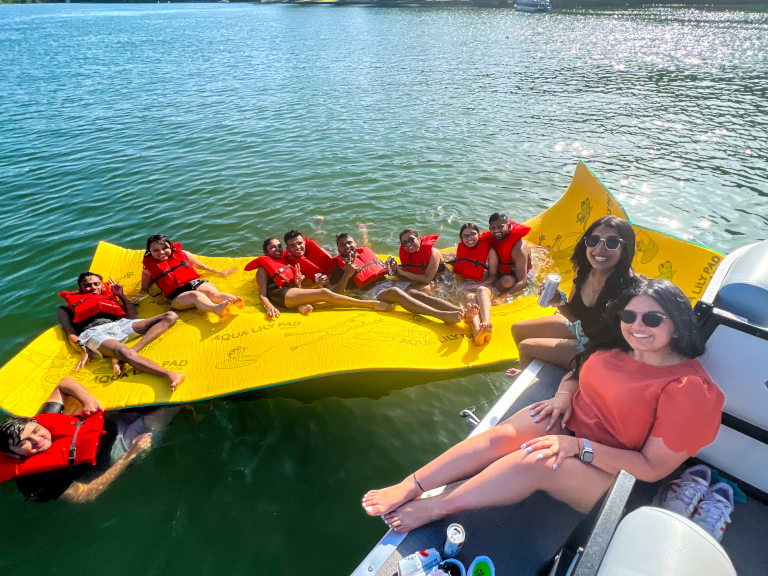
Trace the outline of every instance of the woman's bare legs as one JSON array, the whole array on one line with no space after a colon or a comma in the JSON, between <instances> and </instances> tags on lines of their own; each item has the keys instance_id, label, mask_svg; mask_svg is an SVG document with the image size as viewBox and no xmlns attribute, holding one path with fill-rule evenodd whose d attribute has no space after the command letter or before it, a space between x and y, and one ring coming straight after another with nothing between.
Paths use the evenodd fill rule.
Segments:
<instances>
[{"instance_id":1,"label":"woman's bare legs","mask_svg":"<svg viewBox=\"0 0 768 576\"><path fill-rule=\"evenodd\" d=\"M311 289L306 289L292 288L285 293L285 303L287 308L293 308L308 305L316 305L322 303L330 304L337 307L360 308L379 311L385 311L391 309L392 305L388 303L375 300L359 300L335 293L325 288Z\"/></svg>"},{"instance_id":2,"label":"woman's bare legs","mask_svg":"<svg viewBox=\"0 0 768 576\"><path fill-rule=\"evenodd\" d=\"M519 350L521 369L525 369L535 357L567 369L570 362L577 353L577 344L566 324L565 318L561 314L517 322L512 327L512 333Z\"/></svg>"},{"instance_id":3,"label":"woman's bare legs","mask_svg":"<svg viewBox=\"0 0 768 576\"><path fill-rule=\"evenodd\" d=\"M464 311L458 307L448 310L440 310L428 305L397 287L390 287L381 291L377 297L381 301L399 305L404 309L412 313L433 317L450 324L458 324L464 317Z\"/></svg>"},{"instance_id":4,"label":"woman's bare legs","mask_svg":"<svg viewBox=\"0 0 768 576\"><path fill-rule=\"evenodd\" d=\"M475 332L475 343L481 345L491 340L492 336L491 307L491 291L485 286L479 286L474 295L474 299L479 309L479 319L478 328Z\"/></svg>"},{"instance_id":5,"label":"woman's bare legs","mask_svg":"<svg viewBox=\"0 0 768 576\"><path fill-rule=\"evenodd\" d=\"M406 502L395 510L384 515L384 520L395 532L406 532L443 517L463 511L518 503L538 490L543 490L553 497L584 513L589 511L610 485L613 477L606 472L582 462L576 458L566 458L555 471L552 467L553 462L546 460L538 460L536 452L528 453L518 450L493 462L477 474L453 489L433 497Z\"/></svg>"},{"instance_id":6,"label":"woman's bare legs","mask_svg":"<svg viewBox=\"0 0 768 576\"><path fill-rule=\"evenodd\" d=\"M535 423L528 410L524 409L502 423L485 432L469 438L459 443L416 472L415 476L422 488L426 491L472 477L496 461L520 449L521 445L529 440L544 435L558 432L545 430L549 420ZM398 484L381 490L371 490L363 497L363 506L369 515L382 515L419 496L422 492L412 475Z\"/></svg>"},{"instance_id":7,"label":"woman's bare legs","mask_svg":"<svg viewBox=\"0 0 768 576\"><path fill-rule=\"evenodd\" d=\"M228 301L241 309L244 308L244 302L243 298L232 294L219 292L215 284L209 281L199 285L197 290L207 296L214 303L219 304Z\"/></svg>"},{"instance_id":8,"label":"woman's bare legs","mask_svg":"<svg viewBox=\"0 0 768 576\"><path fill-rule=\"evenodd\" d=\"M214 303L208 295L198 290L183 293L175 298L171 303L172 306L180 310L195 308L205 312L210 312L216 314L221 318L225 315L227 308L234 302L228 299L218 303Z\"/></svg>"}]
</instances>

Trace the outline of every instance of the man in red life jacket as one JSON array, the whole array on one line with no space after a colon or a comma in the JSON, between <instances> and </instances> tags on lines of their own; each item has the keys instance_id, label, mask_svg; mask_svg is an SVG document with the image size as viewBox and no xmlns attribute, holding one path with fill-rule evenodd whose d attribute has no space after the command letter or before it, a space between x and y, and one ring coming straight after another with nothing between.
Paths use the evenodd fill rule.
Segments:
<instances>
[{"instance_id":1,"label":"man in red life jacket","mask_svg":"<svg viewBox=\"0 0 768 576\"><path fill-rule=\"evenodd\" d=\"M151 446L153 438L168 425L181 406L167 406L158 408L146 414L118 412L105 415L101 404L80 383L66 376L58 384L34 418L13 418L0 425L0 482L15 478L19 490L26 498L41 502L56 500L60 497L71 503L84 503L92 501L106 490L134 459ZM83 407L75 417L63 414L65 397L74 397Z\"/></svg>"},{"instance_id":2,"label":"man in red life jacket","mask_svg":"<svg viewBox=\"0 0 768 576\"><path fill-rule=\"evenodd\" d=\"M495 284L501 293L500 298L508 297L519 293L525 289L529 280L529 273L532 267L530 248L523 239L531 229L527 226L510 221L505 214L496 212L489 219L489 231L480 235L481 241L490 243L496 252L499 260L497 278Z\"/></svg>"},{"instance_id":3,"label":"man in red life jacket","mask_svg":"<svg viewBox=\"0 0 768 576\"><path fill-rule=\"evenodd\" d=\"M321 286L328 286L328 276L336 266L334 260L325 250L310 239L305 239L299 230L293 229L284 234L284 240L286 248L283 258L287 263L295 267L301 287L306 288L314 285Z\"/></svg>"},{"instance_id":4,"label":"man in red life jacket","mask_svg":"<svg viewBox=\"0 0 768 576\"><path fill-rule=\"evenodd\" d=\"M367 247L358 247L351 234L343 233L337 236L337 245L339 254L335 259L337 266L331 273L330 282L333 291L342 294L346 291L351 295L363 299L373 299L398 305L412 313L435 317L447 323L454 324L460 322L465 316L465 310L446 301L430 296L410 287L410 282L394 281L386 278L387 270L386 265Z\"/></svg>"},{"instance_id":5,"label":"man in red life jacket","mask_svg":"<svg viewBox=\"0 0 768 576\"><path fill-rule=\"evenodd\" d=\"M59 293L69 305L58 308L57 318L69 342L82 354L73 371L81 370L93 357L107 356L113 358L114 375L120 375L123 362L127 363L137 370L165 378L170 382L172 392L184 380L185 374L167 371L153 361L138 354L141 349L167 330L177 321L178 315L171 311L146 319L136 319L138 313L133 303L124 295L122 286L113 282L105 285L100 275L90 272L84 272L78 278L79 291ZM143 335L133 348L126 347L125 342L139 335Z\"/></svg>"}]
</instances>

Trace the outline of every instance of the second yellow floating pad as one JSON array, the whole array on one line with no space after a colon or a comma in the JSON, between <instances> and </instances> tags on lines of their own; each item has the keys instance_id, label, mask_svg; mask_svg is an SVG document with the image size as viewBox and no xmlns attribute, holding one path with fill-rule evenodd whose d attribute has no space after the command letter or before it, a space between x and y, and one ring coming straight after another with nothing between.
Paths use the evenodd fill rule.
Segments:
<instances>
[{"instance_id":1,"label":"second yellow floating pad","mask_svg":"<svg viewBox=\"0 0 768 576\"><path fill-rule=\"evenodd\" d=\"M239 271L226 278L204 274L222 290L243 296L247 306L222 319L196 310L180 312L180 322L140 352L170 370L187 373L187 379L172 396L165 380L128 369L121 377L113 377L110 360L94 360L81 373L70 372L79 356L65 340L59 327L47 330L0 370L0 409L16 415L33 415L63 376L75 376L107 409L170 403L184 403L303 380L340 373L401 370L420 371L446 371L491 365L518 358L510 327L517 321L552 314L555 310L539 308L534 297L523 297L493 309L494 338L482 348L471 341L471 329L463 324L454 326L400 310L384 313L361 310L319 310L306 317L288 312L275 321L268 321L258 301L253 272L242 270L249 258L202 258L217 270L235 266ZM577 240L591 221L610 213L629 219L619 203L586 166L580 162L567 192L554 206L527 223L533 228L527 240L547 247L556 266L552 269L564 276L563 288L568 290L572 277L569 259ZM650 277L668 278L683 288L693 301L701 295L722 255L703 246L635 225L639 240L635 268ZM129 250L101 242L89 269L123 284L128 295L138 293L143 251ZM146 298L139 307L140 317L148 317L168 310L165 299Z\"/></svg>"}]
</instances>

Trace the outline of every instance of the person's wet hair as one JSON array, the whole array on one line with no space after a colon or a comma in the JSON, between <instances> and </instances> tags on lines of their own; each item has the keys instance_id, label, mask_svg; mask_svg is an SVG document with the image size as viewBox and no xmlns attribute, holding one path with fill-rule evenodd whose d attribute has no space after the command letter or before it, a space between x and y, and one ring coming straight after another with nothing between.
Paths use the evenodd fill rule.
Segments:
<instances>
[{"instance_id":1,"label":"person's wet hair","mask_svg":"<svg viewBox=\"0 0 768 576\"><path fill-rule=\"evenodd\" d=\"M15 454L10 448L19 444L23 432L27 424L31 422L38 422L33 418L23 417L11 418L0 426L0 451L9 454Z\"/></svg>"},{"instance_id":2,"label":"person's wet hair","mask_svg":"<svg viewBox=\"0 0 768 576\"><path fill-rule=\"evenodd\" d=\"M469 222L471 223L465 223L465 224L461 226L459 234L461 240L462 238L463 240L462 236L463 232L468 228L474 230L479 234L480 232L479 228L476 224Z\"/></svg>"},{"instance_id":3,"label":"person's wet hair","mask_svg":"<svg viewBox=\"0 0 768 576\"><path fill-rule=\"evenodd\" d=\"M413 228L405 228L399 235L399 239L402 239L403 236L407 234L409 235L413 235L418 238L420 238L420 236L417 230Z\"/></svg>"},{"instance_id":4,"label":"person's wet hair","mask_svg":"<svg viewBox=\"0 0 768 576\"><path fill-rule=\"evenodd\" d=\"M675 334L670 343L671 349L676 353L687 358L695 358L701 356L705 350L704 340L701 334L691 303L680 288L668 280L652 279L644 279L636 282L634 286L627 289L607 307L606 312L592 339L586 344L584 352L577 355L571 363L578 373L588 357L597 350L618 348L629 352L630 346L621 334L621 324L618 313L626 307L633 298L640 296L648 296L658 303L675 326Z\"/></svg>"},{"instance_id":5,"label":"person's wet hair","mask_svg":"<svg viewBox=\"0 0 768 576\"><path fill-rule=\"evenodd\" d=\"M339 234L336 237L336 242L338 248L338 244L348 238L349 238L353 237L348 233L344 232Z\"/></svg>"},{"instance_id":6,"label":"person's wet hair","mask_svg":"<svg viewBox=\"0 0 768 576\"><path fill-rule=\"evenodd\" d=\"M270 244L273 240L278 240L279 242L279 239L275 237L269 237L263 241L262 248L263 252L266 256L267 250Z\"/></svg>"},{"instance_id":7,"label":"person's wet hair","mask_svg":"<svg viewBox=\"0 0 768 576\"><path fill-rule=\"evenodd\" d=\"M497 212L492 214L489 218L489 225L495 221L502 220L500 221L508 222L509 220L506 214L502 212Z\"/></svg>"},{"instance_id":8,"label":"person's wet hair","mask_svg":"<svg viewBox=\"0 0 768 576\"><path fill-rule=\"evenodd\" d=\"M103 282L103 277L99 274L88 271L80 274L77 281L78 287L81 287L82 285L83 280L88 277L93 276L97 277L101 281Z\"/></svg>"},{"instance_id":9,"label":"person's wet hair","mask_svg":"<svg viewBox=\"0 0 768 576\"><path fill-rule=\"evenodd\" d=\"M150 249L151 243L159 243L164 245L170 247L172 244L171 240L165 235L161 234L154 234L147 239L145 257L151 255Z\"/></svg>"},{"instance_id":10,"label":"person's wet hair","mask_svg":"<svg viewBox=\"0 0 768 576\"><path fill-rule=\"evenodd\" d=\"M303 235L299 230L293 229L284 234L284 242L287 244L289 240Z\"/></svg>"}]
</instances>

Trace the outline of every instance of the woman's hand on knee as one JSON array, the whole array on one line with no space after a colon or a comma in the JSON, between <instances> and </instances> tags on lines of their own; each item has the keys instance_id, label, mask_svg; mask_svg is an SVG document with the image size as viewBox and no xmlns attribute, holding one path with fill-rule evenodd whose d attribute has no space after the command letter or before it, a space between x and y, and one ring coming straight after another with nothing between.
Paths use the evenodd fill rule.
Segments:
<instances>
[{"instance_id":1,"label":"woman's hand on knee","mask_svg":"<svg viewBox=\"0 0 768 576\"><path fill-rule=\"evenodd\" d=\"M520 447L528 453L539 452L536 456L537 460L546 460L555 470L567 458L579 455L579 447L577 438L572 436L560 435L548 435L531 440Z\"/></svg>"},{"instance_id":2,"label":"woman's hand on knee","mask_svg":"<svg viewBox=\"0 0 768 576\"><path fill-rule=\"evenodd\" d=\"M534 418L534 422L538 422L549 415L549 422L546 429L549 430L557 423L558 419L562 417L561 428L564 429L569 418L572 412L572 402L569 394L564 393L562 394L557 394L551 399L535 403L529 406L530 416Z\"/></svg>"}]
</instances>

